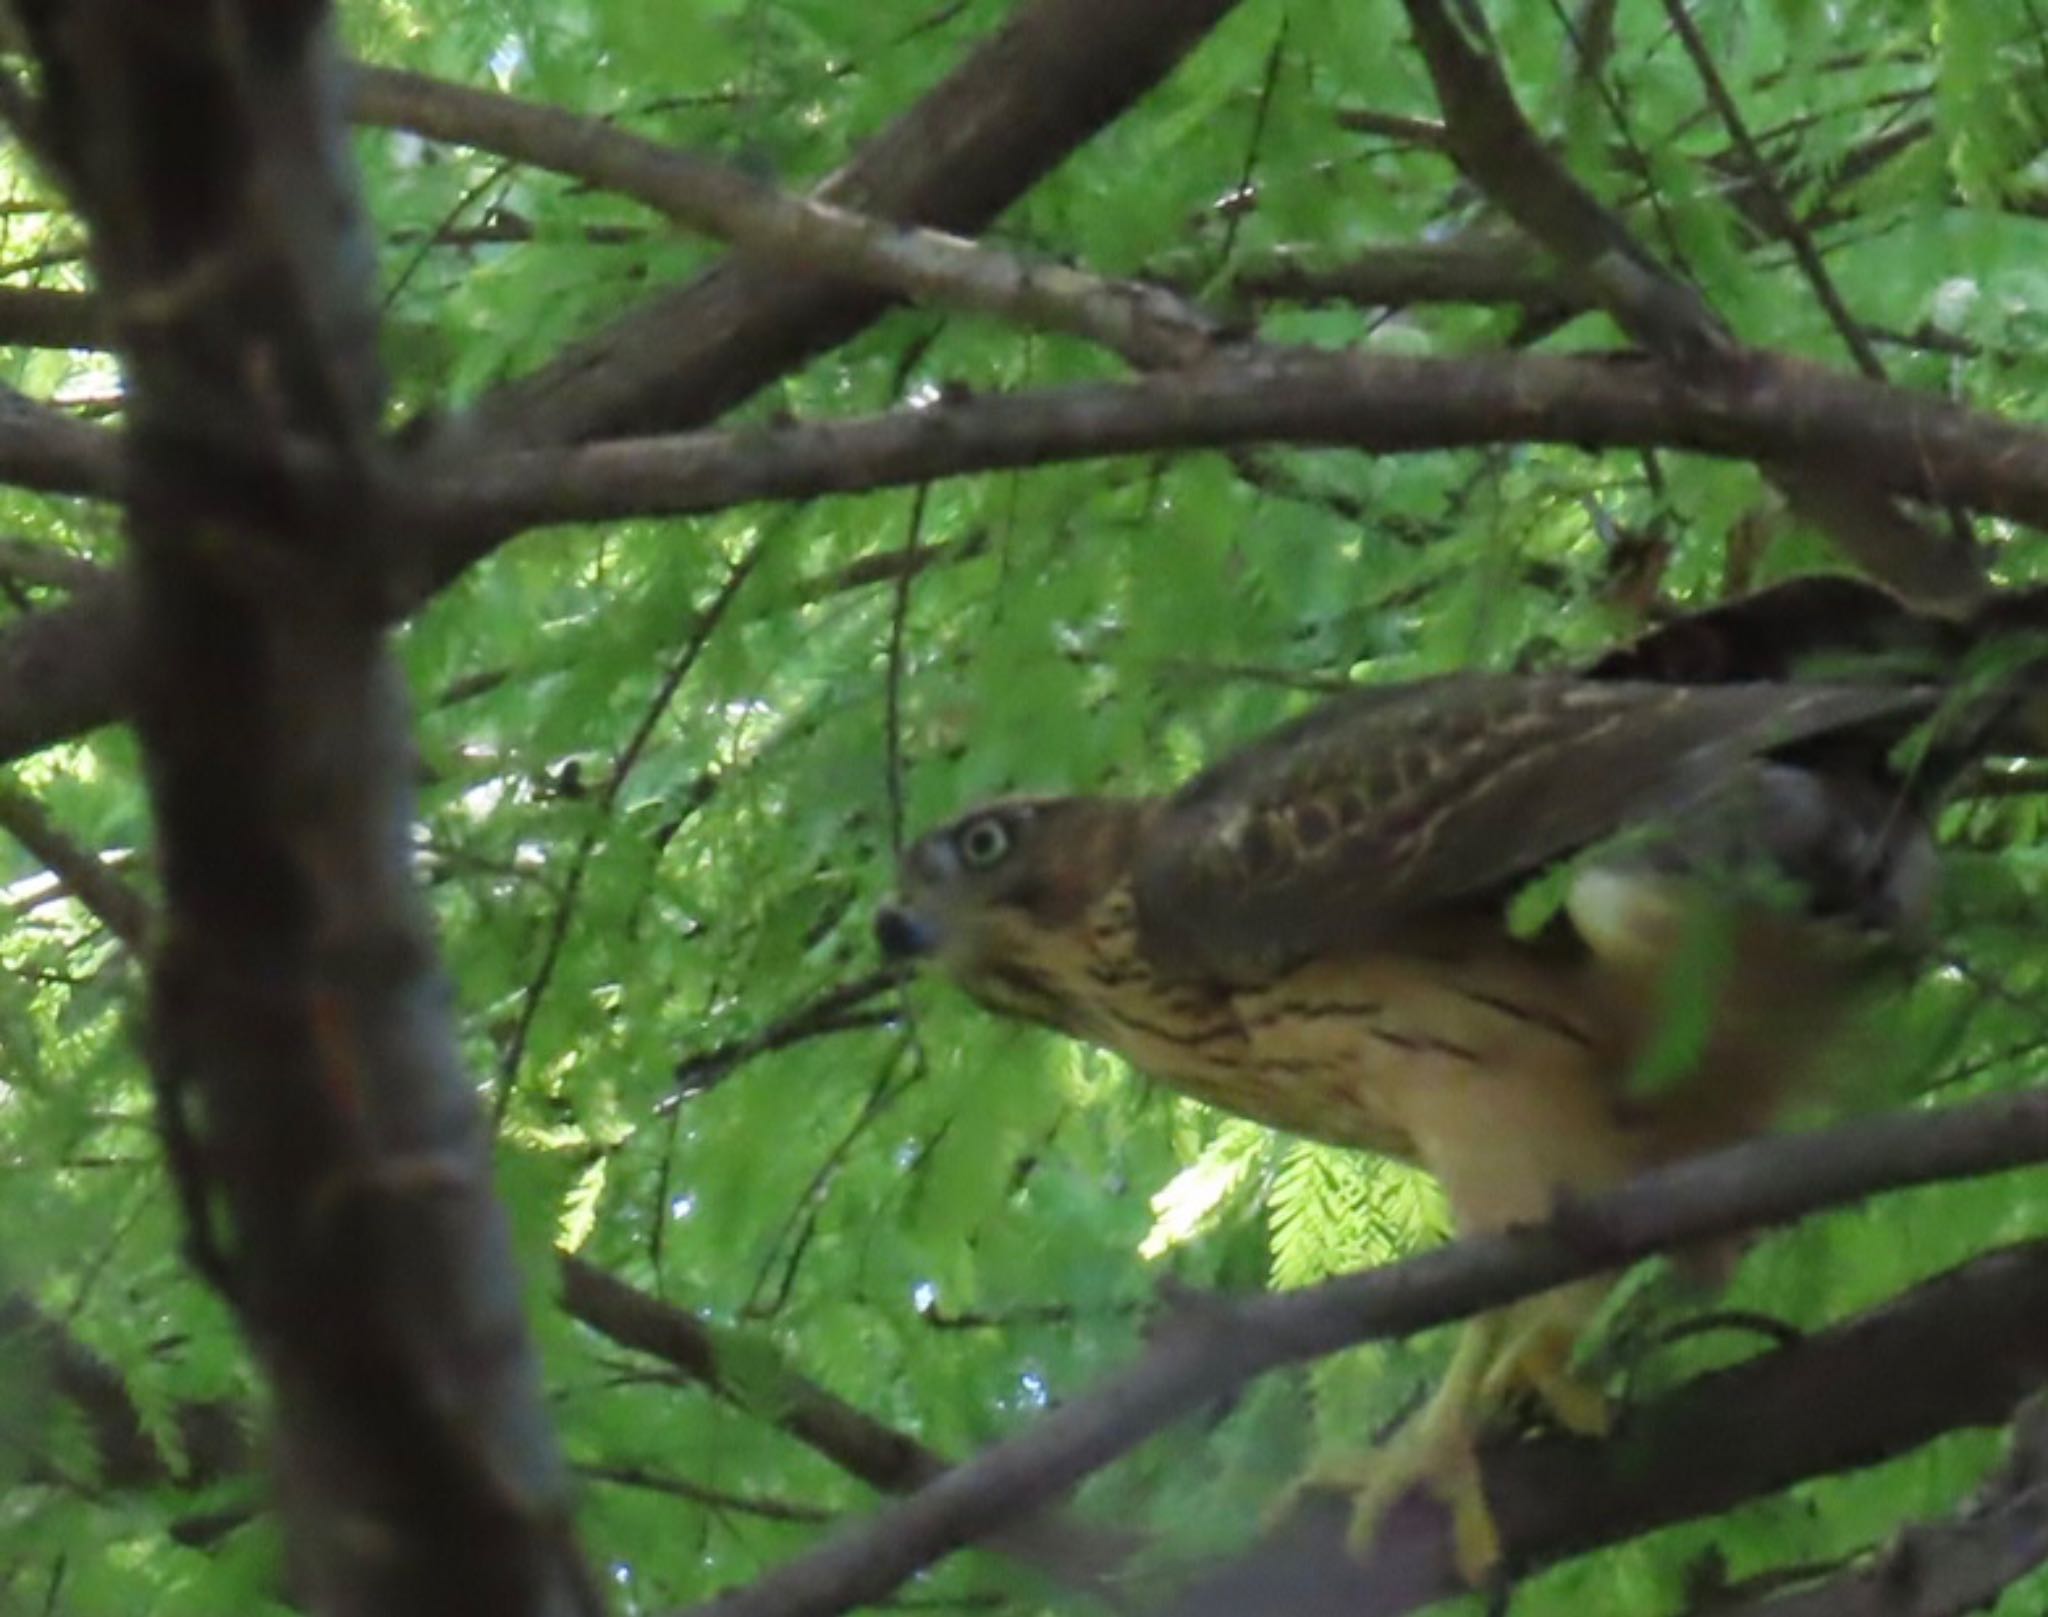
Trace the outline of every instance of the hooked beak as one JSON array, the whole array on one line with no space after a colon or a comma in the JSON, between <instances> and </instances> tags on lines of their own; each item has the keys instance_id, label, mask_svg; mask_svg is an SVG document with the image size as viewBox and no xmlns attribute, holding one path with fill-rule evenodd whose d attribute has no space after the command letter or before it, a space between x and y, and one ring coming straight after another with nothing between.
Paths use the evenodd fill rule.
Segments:
<instances>
[{"instance_id":1,"label":"hooked beak","mask_svg":"<svg viewBox=\"0 0 2048 1617\"><path fill-rule=\"evenodd\" d=\"M874 932L883 955L892 962L931 955L937 951L940 936L933 925L902 905L890 902L879 909L874 919Z\"/></svg>"}]
</instances>

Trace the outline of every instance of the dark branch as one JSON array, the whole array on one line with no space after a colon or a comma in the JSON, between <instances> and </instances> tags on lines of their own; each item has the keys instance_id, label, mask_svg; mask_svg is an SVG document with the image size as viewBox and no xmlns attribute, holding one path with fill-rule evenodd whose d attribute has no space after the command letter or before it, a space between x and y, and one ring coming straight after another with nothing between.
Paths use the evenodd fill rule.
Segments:
<instances>
[{"instance_id":1,"label":"dark branch","mask_svg":"<svg viewBox=\"0 0 2048 1617\"><path fill-rule=\"evenodd\" d=\"M1999 1426L2048 1372L2048 1242L2038 1241L1980 1256L1840 1325L1695 1381L1655 1403L1629 1411L1621 1429L1605 1443L1565 1438L1493 1442L1483 1453L1485 1485L1516 1572L1523 1573L1678 1522L1718 1513L1803 1479L1881 1463L1957 1428ZM1402 1504L1367 1557L1358 1559L1343 1547L1348 1514L1343 1502L1323 1497L1307 1503L1273 1537L1227 1568L1207 1574L1169 1603L1161 1617L1220 1617L1247 1609L1248 1597L1270 1617L1396 1617L1459 1592L1443 1511L1416 1499ZM1836 1606L1791 1607L1803 1617L1833 1616ZM1867 1609L1899 1617L1920 1607Z\"/></svg>"},{"instance_id":2,"label":"dark branch","mask_svg":"<svg viewBox=\"0 0 2048 1617\"><path fill-rule=\"evenodd\" d=\"M90 294L47 288L0 287L0 345L79 350L101 349L108 346L105 309L98 299Z\"/></svg>"},{"instance_id":3,"label":"dark branch","mask_svg":"<svg viewBox=\"0 0 2048 1617\"><path fill-rule=\"evenodd\" d=\"M2038 1397L2015 1423L2012 1453L1998 1476L1963 1509L1945 1521L1910 1526L1865 1566L1782 1596L1713 1607L1712 1617L1960 1617L1990 1609L2009 1586L2048 1561L2048 1421Z\"/></svg>"},{"instance_id":4,"label":"dark branch","mask_svg":"<svg viewBox=\"0 0 2048 1617\"><path fill-rule=\"evenodd\" d=\"M836 174L819 195L878 216L965 232L984 225L1164 77L1233 7L1237 0L1027 0L995 35ZM889 308L887 301L815 277L773 272L735 259L625 317L617 325L486 398L477 425L498 442L526 446L572 442L624 431L678 430L712 420L776 378L856 334ZM0 636L0 759L18 757L124 716L130 627L119 599L75 601L58 622L48 613ZM21 400L0 415L0 480L57 492L118 492L114 440ZM509 536L500 530L445 535L410 601L415 605ZM425 95L429 85L373 75L356 88L359 113L392 124L427 115L396 94Z\"/></svg>"},{"instance_id":5,"label":"dark branch","mask_svg":"<svg viewBox=\"0 0 2048 1617\"><path fill-rule=\"evenodd\" d=\"M1581 185L1526 121L1496 60L1473 45L1439 0L1403 0L1445 116L1451 149L1462 170L1511 218L1546 248L1634 340L1689 380L1703 380L1744 358L1726 324L1697 288L1660 264L1634 240L1623 220ZM1975 603L1987 586L1983 565L1965 529L1946 538L1922 526L1888 499L1876 496L1858 468L1791 454L1775 461L1759 456L1760 468L1857 564L1905 597L1933 609L1960 609Z\"/></svg>"},{"instance_id":6,"label":"dark branch","mask_svg":"<svg viewBox=\"0 0 2048 1617\"><path fill-rule=\"evenodd\" d=\"M1855 468L1864 502L1877 492L1947 502L2048 527L2048 434L1935 398L1749 350L1730 370L1691 384L1628 362L1529 356L1435 359L1281 352L1180 377L969 400L862 420L749 429L470 459L451 457L433 477L395 489L395 506L444 534L444 545L487 547L527 525L713 510L750 500L864 491L973 472L1105 455L1268 442L1330 444L1389 454L1532 440L1595 448L1677 448L1743 459ZM126 602L112 585L30 618L0 635L0 759L18 756L118 717L125 699ZM399 601L418 602L433 592L443 564L429 559L426 572L393 583Z\"/></svg>"},{"instance_id":7,"label":"dark branch","mask_svg":"<svg viewBox=\"0 0 2048 1617\"><path fill-rule=\"evenodd\" d=\"M1712 378L1682 384L1657 367L1639 362L1530 355L1435 359L1270 349L1236 363L1124 383L1091 384L961 401L849 420L712 432L473 458L392 490L392 503L412 521L448 532L507 532L531 525L704 512L750 501L866 491L997 469L1118 455L1275 442L1350 447L1378 454L1423 452L1511 442L1543 442L1587 448L1674 448L1761 462L1793 457L1813 466L1855 467L1863 488L1927 500L1953 499L1989 513L2048 527L2048 432L1938 399L1751 350Z\"/></svg>"},{"instance_id":8,"label":"dark branch","mask_svg":"<svg viewBox=\"0 0 2048 1617\"><path fill-rule=\"evenodd\" d=\"M832 1521L834 1513L821 1507L759 1495L743 1495L703 1485L681 1477L636 1466L581 1463L572 1468L580 1478L682 1499L715 1512L730 1512L783 1522L814 1525Z\"/></svg>"},{"instance_id":9,"label":"dark branch","mask_svg":"<svg viewBox=\"0 0 2048 1617\"><path fill-rule=\"evenodd\" d=\"M103 587L111 582L113 575L110 570L87 558L53 544L27 539L0 538L0 577L19 585L71 592Z\"/></svg>"},{"instance_id":10,"label":"dark branch","mask_svg":"<svg viewBox=\"0 0 2048 1617\"><path fill-rule=\"evenodd\" d=\"M580 1259L565 1255L561 1261L563 1306L573 1316L614 1342L662 1360L720 1397L754 1413L884 1494L910 1494L948 1472L946 1460L921 1442L878 1421L782 1363L772 1346L756 1336L745 1340L745 1377L737 1382L724 1376L720 1362L739 1340L724 1337L692 1314L641 1292ZM1048 1516L1020 1523L992 1536L988 1544L1077 1586L1107 1594L1109 1578L1138 1547L1136 1539Z\"/></svg>"},{"instance_id":11,"label":"dark branch","mask_svg":"<svg viewBox=\"0 0 2048 1617\"><path fill-rule=\"evenodd\" d=\"M799 1007L748 1036L727 1041L678 1060L674 1073L678 1094L688 1098L715 1088L743 1063L760 1054L781 1050L827 1034L893 1025L894 1012L874 1010L869 1003L903 983L909 974L902 968L883 968L824 990Z\"/></svg>"},{"instance_id":12,"label":"dark branch","mask_svg":"<svg viewBox=\"0 0 2048 1617\"><path fill-rule=\"evenodd\" d=\"M194 1259L233 1305L272 1388L281 1512L299 1597L314 1611L381 1617L582 1617L597 1606L568 1528L568 1481L546 1419L507 1225L492 1193L487 1148L411 867L413 747L376 603L383 545L365 498L382 404L368 245L344 133L326 9L318 0L80 0L24 10L47 94L49 157L91 226L93 267L114 316L126 381L128 531L133 558L134 645L89 648L117 668L132 655L139 734L163 869L162 937L152 956L150 1065ZM313 446L343 472L309 499L292 445ZM210 505L226 489L237 509L228 523Z\"/></svg>"},{"instance_id":13,"label":"dark branch","mask_svg":"<svg viewBox=\"0 0 2048 1617\"><path fill-rule=\"evenodd\" d=\"M76 421L9 388L0 385L0 482L38 492L112 498L122 495L124 483L118 438L110 431Z\"/></svg>"},{"instance_id":14,"label":"dark branch","mask_svg":"<svg viewBox=\"0 0 2048 1617\"><path fill-rule=\"evenodd\" d=\"M1542 251L1520 233L1472 231L1445 241L1375 247L1332 263L1313 253L1288 248L1246 263L1232 279L1233 291L1242 298L1318 302L1341 301L1369 307L1455 302L1522 304L1548 312L1576 310L1585 301L1551 265Z\"/></svg>"},{"instance_id":15,"label":"dark branch","mask_svg":"<svg viewBox=\"0 0 2048 1617\"><path fill-rule=\"evenodd\" d=\"M173 1466L152 1435L119 1372L23 1296L0 1296L0 1351L26 1380L10 1382L10 1398L24 1390L32 1395L38 1380L80 1412L103 1486L116 1489L199 1488L244 1470L249 1462L249 1443L237 1411L222 1402L195 1402L178 1405L172 1413L183 1455L183 1466Z\"/></svg>"},{"instance_id":16,"label":"dark branch","mask_svg":"<svg viewBox=\"0 0 2048 1617\"><path fill-rule=\"evenodd\" d=\"M1998 1172L2048 1159L2048 1093L1860 1122L1824 1132L1762 1140L1662 1169L1569 1209L1542 1226L1464 1241L1411 1260L1295 1292L1190 1308L1130 1369L924 1488L920 1493L737 1591L694 1609L692 1617L820 1617L884 1595L945 1554L1041 1509L1088 1475L1175 1421L1273 1368L1314 1359L1360 1342L1407 1335L1665 1250L1792 1219L1885 1190Z\"/></svg>"},{"instance_id":17,"label":"dark branch","mask_svg":"<svg viewBox=\"0 0 2048 1617\"><path fill-rule=\"evenodd\" d=\"M502 1119L512 1097L536 1019L552 985L576 916L589 866L624 789L661 719L667 714L680 687L698 661L758 563L761 553L758 542L729 572L710 604L692 621L682 643L612 767L600 793L599 818L579 838L569 858L567 873L550 916L539 959L527 984L512 1032L500 1053L497 1077L496 1115Z\"/></svg>"},{"instance_id":18,"label":"dark branch","mask_svg":"<svg viewBox=\"0 0 2048 1617\"><path fill-rule=\"evenodd\" d=\"M50 870L69 893L124 944L139 953L146 948L150 918L146 901L93 853L60 830L34 798L0 786L0 826Z\"/></svg>"},{"instance_id":19,"label":"dark branch","mask_svg":"<svg viewBox=\"0 0 2048 1617\"><path fill-rule=\"evenodd\" d=\"M949 76L869 144L815 193L820 199L877 216L966 233L976 232L1171 70L1235 5L1235 0L1030 0ZM626 317L617 326L484 401L478 422L493 439L508 446L574 442L623 433L674 429L714 419L784 372L851 337L887 309L887 301L836 283L733 260ZM450 577L471 557L458 547L442 557Z\"/></svg>"}]
</instances>

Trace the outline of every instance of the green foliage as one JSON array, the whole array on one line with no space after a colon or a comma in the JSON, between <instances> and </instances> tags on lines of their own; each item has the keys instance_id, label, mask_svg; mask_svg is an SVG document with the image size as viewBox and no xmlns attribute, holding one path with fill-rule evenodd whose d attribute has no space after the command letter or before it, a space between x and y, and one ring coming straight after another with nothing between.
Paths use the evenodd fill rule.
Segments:
<instances>
[{"instance_id":1,"label":"green foliage","mask_svg":"<svg viewBox=\"0 0 2048 1617\"><path fill-rule=\"evenodd\" d=\"M1449 1226L1440 1188L1428 1176L1405 1164L1305 1142L1292 1142L1285 1151L1273 1183L1270 1202L1274 1285L1285 1288L1302 1286L1346 1270L1394 1260L1438 1239Z\"/></svg>"},{"instance_id":2,"label":"green foliage","mask_svg":"<svg viewBox=\"0 0 2048 1617\"><path fill-rule=\"evenodd\" d=\"M582 1532L630 1611L663 1610L753 1577L875 1497L777 1425L796 1373L951 1458L1021 1428L1137 1353L1159 1283L1286 1288L1418 1250L1445 1232L1441 1197L1414 1169L1270 1135L1161 1094L1113 1060L983 1017L937 986L881 995L805 1038L763 1038L875 964L868 925L898 836L993 790L1155 790L1336 686L1472 668L1563 668L1641 625L1616 581L1622 537L1668 544L1660 610L1839 562L1741 464L1514 444L1407 458L1289 447L1046 466L949 480L924 491L917 543L950 548L906 593L845 568L886 563L912 538L914 498L903 491L526 536L471 572L403 631L423 769L418 852L484 1094L502 1102L499 1179L519 1232L557 1420L584 1481ZM2039 266L2042 61L2022 0L1734 0L1691 9L1848 304L1901 381L2034 421L2044 414L2048 281ZM1347 114L1437 115L1393 0L1248 0L1171 80L1007 212L991 239L1108 273L1158 273L1227 303L1241 273L1286 246L1322 263L1492 224L1438 153L1347 125ZM109 1364L175 1472L186 1405L221 1399L260 1422L261 1382L226 1310L189 1270L135 1039L140 970L27 856L0 839L0 1215L7 1279ZM351 46L369 58L553 103L808 188L939 78L1012 8L751 0L383 0L346 9ZM395 422L448 418L718 258L637 204L485 152L366 130L356 139L379 236ZM1621 6L1599 86L1569 74L1554 6L1488 5L1523 100L1587 181L1755 343L1841 366L1843 341L1792 258L1742 205L1730 143L1655 6ZM240 1514L204 1552L179 1545L172 1525L256 1499L258 1482L104 1489L77 1419L0 1368L0 1431L55 1470L33 1478L0 1453L0 1608L101 1612L263 1611L280 1602L274 1526ZM1831 1114L2037 1082L2048 1045L2048 809L2018 793L1960 804L1936 958ZM1155 1532L1155 1564L1241 1539L1302 1457L1384 1421L1441 1360L1435 1336L1272 1378L1090 1483L1077 1509ZM1518 1595L1517 1614L1677 1612L1710 1549L1732 1578L1856 1552L1967 1494L1990 1454L1981 1434L1570 1563ZM1766 1239L1743 1264L1728 1303L1817 1328L2048 1221L2040 1174L1893 1196ZM991 394L1119 374L1100 353L983 319L907 307L740 406L740 419L849 416L947 392ZM1516 342L1568 353L1616 341L1604 319L1423 302L1405 309L1261 307L1266 335L1372 352L1450 355ZM708 1322L732 1398L719 1398L565 1320L553 1300L559 1245ZM60 824L146 889L147 811L130 740L101 731L16 772ZM14 167L0 229L13 285L80 286L76 225ZM955 1557L916 1590L933 1607L995 1596L1012 1612L1083 1608L994 1558ZM105 513L8 492L8 532L111 564L117 526ZM0 348L0 379L40 399L110 394L104 357ZM1647 1393L1742 1352L1725 1340L1658 1356L1635 1373ZM2041 536L1985 524L2003 581L2043 578ZM1697 1043L1698 971L1673 989L1672 1060ZM1564 888L1542 882L1516 905L1522 931L1551 922ZM703 617L749 559L756 568L701 647ZM2048 1600L2039 1578L1999 1608L2017 1617Z\"/></svg>"}]
</instances>

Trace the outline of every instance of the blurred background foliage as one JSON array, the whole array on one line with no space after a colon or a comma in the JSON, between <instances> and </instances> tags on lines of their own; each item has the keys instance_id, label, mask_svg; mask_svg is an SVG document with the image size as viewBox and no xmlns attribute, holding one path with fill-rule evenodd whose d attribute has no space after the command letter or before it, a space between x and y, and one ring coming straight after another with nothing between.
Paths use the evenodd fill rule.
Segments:
<instances>
[{"instance_id":1,"label":"blurred background foliage","mask_svg":"<svg viewBox=\"0 0 2048 1617\"><path fill-rule=\"evenodd\" d=\"M1113 460L952 480L928 489L530 535L468 574L404 634L421 729L419 856L499 1133L502 1182L526 1246L556 1419L586 1480L582 1527L624 1610L651 1612L749 1578L873 1496L754 1414L657 1373L556 1308L551 1248L567 1248L730 1333L734 1366L786 1364L952 1457L1015 1429L1133 1355L1161 1280L1231 1289L1296 1285L1436 1241L1445 1222L1433 1188L1404 1169L1280 1138L1155 1091L1113 1059L985 1019L939 988L869 994L778 1049L749 1045L876 966L867 929L898 836L994 789L1156 788L1337 686L1459 669L1564 667L1659 614L1837 563L1743 465L1510 444L1405 459L1284 450ZM1420 353L1612 346L1605 320L1513 304L1296 302L1257 291L1281 251L1312 267L1498 227L1426 135L1435 105L1393 0L1247 0L1173 78L1005 216L994 239L1106 272L1158 275L1289 340ZM2048 57L2031 0L1728 0L1696 9L1721 71L1895 379L2032 421L2048 410ZM178 1456L184 1406L261 1397L228 1315L185 1266L135 1039L137 963L22 852L0 845L0 1275L119 1370L152 1438ZM997 0L358 0L343 20L362 57L571 108L804 187L821 179L1003 19ZM479 152L368 131L357 139L380 237L394 424L446 417L719 255L627 201ZM1692 274L1747 340L1839 365L1839 344L1788 253L1743 214L1727 137L1657 6L1620 6L1598 83L1577 76L1567 25L1604 9L1497 0L1486 7L1526 108L1583 179ZM78 1613L259 1611L279 1600L275 1544L248 1471L199 1489L103 1487L72 1407L0 1400L1 1607ZM1832 1113L2025 1085L2048 1048L2048 826L2038 790L1967 797L1945 828L1956 850L1934 968L1836 1085ZM1428 1338L1272 1379L1095 1481L1080 1508L1157 1534L1161 1561L1249 1537L1264 1505L1318 1443L1357 1435L1408 1401L1442 1354ZM1705 1550L1734 1578L1842 1557L1965 1494L1998 1446L1980 1434L1579 1561L1529 1585L1517 1613L1680 1611ZM2037 1175L1899 1195L1771 1237L1748 1260L1728 1301L1805 1327L1843 1316L1986 1247L2048 1229L2048 1185ZM1093 349L978 319L907 308L746 404L744 416L817 418L1116 373ZM131 740L110 730L20 763L13 776L66 832L146 885L148 832ZM0 193L0 285L78 288L79 226L10 152ZM921 1609L1080 1609L996 1558L961 1556L921 1579L903 1603ZM118 374L101 354L7 348L4 381L95 419L119 412ZM113 563L118 524L105 510L9 492L6 528L54 554ZM2002 583L2048 578L2040 535L1986 527ZM1635 1367L1646 1388L1755 1346L1717 1335ZM10 613L60 601L62 585L16 579ZM903 589L887 572L907 546L932 559ZM2048 1604L2039 1578L1999 1608L2015 1617Z\"/></svg>"}]
</instances>

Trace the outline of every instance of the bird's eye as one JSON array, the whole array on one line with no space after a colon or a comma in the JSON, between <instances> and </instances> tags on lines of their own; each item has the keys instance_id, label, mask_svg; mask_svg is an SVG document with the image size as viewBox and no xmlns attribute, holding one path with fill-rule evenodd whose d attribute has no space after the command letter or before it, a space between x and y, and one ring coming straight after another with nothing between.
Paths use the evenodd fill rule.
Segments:
<instances>
[{"instance_id":1,"label":"bird's eye","mask_svg":"<svg viewBox=\"0 0 2048 1617\"><path fill-rule=\"evenodd\" d=\"M1013 847L1011 833L1001 819L991 816L972 820L957 833L956 844L962 863L971 870L987 870L1002 861Z\"/></svg>"}]
</instances>

